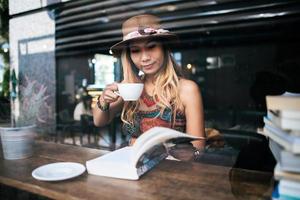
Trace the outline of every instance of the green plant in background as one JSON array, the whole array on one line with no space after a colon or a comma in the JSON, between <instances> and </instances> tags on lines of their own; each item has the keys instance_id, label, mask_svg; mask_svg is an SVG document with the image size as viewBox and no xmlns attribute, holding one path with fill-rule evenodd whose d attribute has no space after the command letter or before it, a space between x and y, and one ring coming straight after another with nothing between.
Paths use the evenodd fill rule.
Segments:
<instances>
[{"instance_id":1,"label":"green plant in background","mask_svg":"<svg viewBox=\"0 0 300 200\"><path fill-rule=\"evenodd\" d=\"M2 40L8 41L8 24L9 14L8 7L9 3L8 5L8 0L0 0L0 32Z\"/></svg>"},{"instance_id":2,"label":"green plant in background","mask_svg":"<svg viewBox=\"0 0 300 200\"><path fill-rule=\"evenodd\" d=\"M15 100L17 98L17 94L16 89L18 84L18 80L17 80L15 71L13 68L12 71L10 78L11 85L11 89L10 96L12 100Z\"/></svg>"},{"instance_id":3,"label":"green plant in background","mask_svg":"<svg viewBox=\"0 0 300 200\"><path fill-rule=\"evenodd\" d=\"M9 67L5 67L3 75L2 89L1 96L6 97L4 98L8 98L9 96L9 87L10 75L10 71Z\"/></svg>"},{"instance_id":4,"label":"green plant in background","mask_svg":"<svg viewBox=\"0 0 300 200\"><path fill-rule=\"evenodd\" d=\"M9 21L9 0L0 0L0 54L2 55L5 67L5 69L2 86L3 90L1 95L11 100L11 110L13 111L11 114L11 127L18 127L30 125L34 125L40 123L45 123L49 117L49 113L53 112L50 107L47 103L48 95L46 95L47 87L35 80L31 80L29 75L23 75L24 79L18 80L16 74L14 69L10 69L9 64L9 55L8 51L9 47L8 43L9 39L8 29ZM19 102L18 107L16 107L17 103L15 102ZM19 114L16 116L17 112Z\"/></svg>"},{"instance_id":5,"label":"green plant in background","mask_svg":"<svg viewBox=\"0 0 300 200\"><path fill-rule=\"evenodd\" d=\"M4 63L4 69L2 87L2 91L0 94L0 96L7 98L9 97L9 80L10 76L9 63L8 43L9 39L8 28L9 15L8 8L8 0L0 0L0 53Z\"/></svg>"}]
</instances>

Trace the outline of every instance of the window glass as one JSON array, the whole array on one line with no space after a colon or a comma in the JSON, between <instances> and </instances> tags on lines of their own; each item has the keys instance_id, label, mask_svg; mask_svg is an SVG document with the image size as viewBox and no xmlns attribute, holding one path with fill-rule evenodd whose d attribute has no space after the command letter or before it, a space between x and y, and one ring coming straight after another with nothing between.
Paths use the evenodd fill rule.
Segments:
<instances>
[{"instance_id":1,"label":"window glass","mask_svg":"<svg viewBox=\"0 0 300 200\"><path fill-rule=\"evenodd\" d=\"M92 61L95 67L94 66L95 76L95 85L99 86L100 88L104 88L106 85L111 83L114 82L115 78L114 72L116 60L113 56L101 54L95 54L95 56L93 60Z\"/></svg>"}]
</instances>

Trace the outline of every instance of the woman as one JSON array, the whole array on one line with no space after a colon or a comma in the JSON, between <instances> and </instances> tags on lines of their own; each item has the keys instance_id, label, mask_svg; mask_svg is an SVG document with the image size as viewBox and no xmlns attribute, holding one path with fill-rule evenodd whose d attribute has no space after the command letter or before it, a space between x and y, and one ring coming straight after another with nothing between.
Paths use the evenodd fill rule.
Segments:
<instances>
[{"instance_id":1,"label":"woman","mask_svg":"<svg viewBox=\"0 0 300 200\"><path fill-rule=\"evenodd\" d=\"M144 83L144 90L139 100L135 102L124 102L121 97L114 93L117 89L116 83L107 85L102 94L98 99L97 106L93 112L95 126L102 126L110 122L116 114L122 111L121 117L124 124L124 128L127 133L131 135L130 145L134 143L137 137L150 128L157 126L162 126L176 129L191 135L205 137L202 101L201 95L198 86L193 82L181 77L177 65L174 61L167 45L177 40L177 36L162 28L157 17L150 15L140 15L131 18L125 21L122 26L123 40L111 47L112 53L117 56L121 56L124 78L123 82L140 82ZM202 140L193 142L193 146L198 149L202 149L206 143Z\"/></svg>"},{"instance_id":2,"label":"woman","mask_svg":"<svg viewBox=\"0 0 300 200\"><path fill-rule=\"evenodd\" d=\"M92 101L92 97L89 95L84 95L86 96L82 96L82 100L77 104L74 110L73 117L75 121L80 121L81 119L81 115L86 115L90 116L94 115L92 113L91 105Z\"/></svg>"}]
</instances>

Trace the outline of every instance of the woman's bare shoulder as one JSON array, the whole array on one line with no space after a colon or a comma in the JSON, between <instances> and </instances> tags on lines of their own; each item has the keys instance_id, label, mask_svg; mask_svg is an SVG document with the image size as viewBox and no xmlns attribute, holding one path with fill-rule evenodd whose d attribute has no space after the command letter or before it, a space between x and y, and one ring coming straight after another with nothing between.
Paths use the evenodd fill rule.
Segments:
<instances>
[{"instance_id":1,"label":"woman's bare shoulder","mask_svg":"<svg viewBox=\"0 0 300 200\"><path fill-rule=\"evenodd\" d=\"M186 92L192 92L199 91L199 87L198 86L194 81L187 79L181 78L179 82L179 87L180 93L185 93L186 95Z\"/></svg>"},{"instance_id":2,"label":"woman's bare shoulder","mask_svg":"<svg viewBox=\"0 0 300 200\"><path fill-rule=\"evenodd\" d=\"M198 99L200 95L200 90L198 86L194 81L186 79L180 79L179 86L179 92L180 98L182 101L184 105L186 105L190 103L195 100L199 100Z\"/></svg>"}]
</instances>

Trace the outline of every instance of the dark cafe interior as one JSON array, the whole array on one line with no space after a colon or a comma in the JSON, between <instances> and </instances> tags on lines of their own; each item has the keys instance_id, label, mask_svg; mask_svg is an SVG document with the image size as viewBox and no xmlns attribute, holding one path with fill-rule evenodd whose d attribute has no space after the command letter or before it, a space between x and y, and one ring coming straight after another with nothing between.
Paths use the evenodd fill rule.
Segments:
<instances>
[{"instance_id":1,"label":"dark cafe interior","mask_svg":"<svg viewBox=\"0 0 300 200\"><path fill-rule=\"evenodd\" d=\"M285 93L300 94L300 1L296 0L102 0L51 0L35 1L1 0L0 46L0 199L179 199L300 199L300 170L293 171L284 176L276 170L280 163L271 148L271 136L265 135L265 117L270 111L267 106L266 97L270 95L281 95ZM97 99L103 92L106 85L124 80L121 60L111 54L110 47L122 40L121 24L130 17L147 13L159 17L163 26L177 35L179 39L178 43L170 44L173 56L186 78L195 82L200 89L203 102L206 144L204 150L198 158L192 161L184 161L164 160L136 181L131 181L91 175L86 172L77 177L56 181L41 181L34 178L31 172L36 168L47 164L59 162L75 162L84 165L86 161L127 146L130 138L122 129L123 123L119 112L108 125L98 127L94 125L92 110L97 104ZM29 151L21 142L28 138L12 139L13 133L5 137L5 130L19 127L16 132L20 132L20 126L24 125L29 126L34 125L35 134L33 148L29 156L7 159L5 153L7 146L13 146L15 152L21 149ZM277 153L289 153L290 159L300 169L300 152L294 154L280 149ZM300 142L299 135L300 114L298 110L298 136L294 136L292 140ZM294 183L296 189L292 190L288 185L289 181ZM85 109L84 113L79 111L80 106ZM34 124L29 124L29 120L35 120Z\"/></svg>"}]
</instances>

